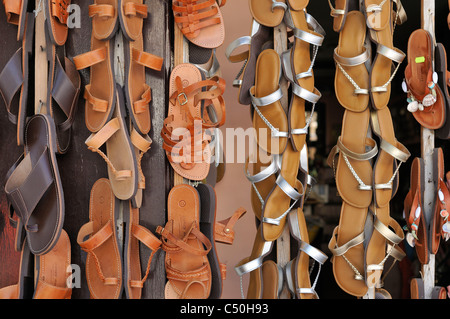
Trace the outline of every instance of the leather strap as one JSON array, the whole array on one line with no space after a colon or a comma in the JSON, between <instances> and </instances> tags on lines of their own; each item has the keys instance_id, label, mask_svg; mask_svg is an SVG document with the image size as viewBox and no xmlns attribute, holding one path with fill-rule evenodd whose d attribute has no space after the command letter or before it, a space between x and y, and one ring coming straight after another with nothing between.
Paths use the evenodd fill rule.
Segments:
<instances>
[{"instance_id":1,"label":"leather strap","mask_svg":"<svg viewBox=\"0 0 450 319\"><path fill-rule=\"evenodd\" d=\"M101 48L81 54L73 58L74 63L78 71L79 70L84 69L92 66L106 60L108 56L108 54L106 46L101 47Z\"/></svg>"},{"instance_id":2,"label":"leather strap","mask_svg":"<svg viewBox=\"0 0 450 319\"><path fill-rule=\"evenodd\" d=\"M142 18L147 18L148 14L148 8L146 4L139 4L132 2L127 2L124 6L124 12L126 16L131 16L136 17L138 16Z\"/></svg>"},{"instance_id":3,"label":"leather strap","mask_svg":"<svg viewBox=\"0 0 450 319\"><path fill-rule=\"evenodd\" d=\"M52 16L58 19L61 24L67 25L68 15L68 10L67 12L68 6L69 6L71 1L69 0L52 0L51 3L51 12Z\"/></svg>"},{"instance_id":4,"label":"leather strap","mask_svg":"<svg viewBox=\"0 0 450 319\"><path fill-rule=\"evenodd\" d=\"M237 221L245 215L247 211L241 207L229 218L215 223L215 241L231 245L234 241L235 233L233 229Z\"/></svg>"},{"instance_id":5,"label":"leather strap","mask_svg":"<svg viewBox=\"0 0 450 319\"><path fill-rule=\"evenodd\" d=\"M14 97L19 90L22 86L24 81L23 75L22 64L22 48L19 48L11 58L5 66L0 75L0 92L5 102L7 112L9 120L14 124L17 124L17 115L11 113L11 104Z\"/></svg>"},{"instance_id":6,"label":"leather strap","mask_svg":"<svg viewBox=\"0 0 450 319\"><path fill-rule=\"evenodd\" d=\"M18 25L21 11L21 5L22 1L12 0L3 0L4 5L7 18L7 22L11 24Z\"/></svg>"},{"instance_id":7,"label":"leather strap","mask_svg":"<svg viewBox=\"0 0 450 319\"><path fill-rule=\"evenodd\" d=\"M71 299L72 292L72 288L65 288L54 286L41 280L39 280L34 294L34 299Z\"/></svg>"},{"instance_id":8,"label":"leather strap","mask_svg":"<svg viewBox=\"0 0 450 319\"><path fill-rule=\"evenodd\" d=\"M135 101L133 105L134 109L135 114L140 114L148 110L149 104L151 102L152 98L152 94L151 87L144 83L144 88L145 88L144 92L141 97L141 100Z\"/></svg>"},{"instance_id":9,"label":"leather strap","mask_svg":"<svg viewBox=\"0 0 450 319\"><path fill-rule=\"evenodd\" d=\"M132 50L132 59L136 62L148 68L159 71L163 68L162 67L164 59L155 55L142 51L141 51L134 48Z\"/></svg>"},{"instance_id":10,"label":"leather strap","mask_svg":"<svg viewBox=\"0 0 450 319\"><path fill-rule=\"evenodd\" d=\"M89 17L91 18L95 16L97 16L103 18L113 18L115 15L115 10L114 6L106 4L91 4L93 5L89 5Z\"/></svg>"}]
</instances>

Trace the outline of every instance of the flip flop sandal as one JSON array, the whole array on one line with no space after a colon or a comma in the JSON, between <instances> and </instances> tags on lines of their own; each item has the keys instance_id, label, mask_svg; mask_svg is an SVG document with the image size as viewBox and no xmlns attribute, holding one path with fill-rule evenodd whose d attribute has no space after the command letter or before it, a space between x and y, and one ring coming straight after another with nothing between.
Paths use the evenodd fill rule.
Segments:
<instances>
[{"instance_id":1,"label":"flip flop sandal","mask_svg":"<svg viewBox=\"0 0 450 319\"><path fill-rule=\"evenodd\" d=\"M253 18L260 24L269 27L273 28L279 25L283 20L285 12L288 8L285 0L249 0L250 10ZM303 0L302 2L305 8L309 0Z\"/></svg>"},{"instance_id":2,"label":"flip flop sandal","mask_svg":"<svg viewBox=\"0 0 450 319\"><path fill-rule=\"evenodd\" d=\"M139 208L133 208L131 201L124 204L124 212L125 220L124 220L126 227L123 264L124 266L124 272L123 276L125 285L124 286L127 299L141 299L142 293L142 289L150 273L151 263L156 252L160 249L162 242L152 233L146 228L139 224ZM147 264L145 274L142 278L140 255L140 243L143 243L151 252Z\"/></svg>"},{"instance_id":3,"label":"flip flop sandal","mask_svg":"<svg viewBox=\"0 0 450 319\"><path fill-rule=\"evenodd\" d=\"M277 177L276 183L265 200L262 212L262 219L261 236L267 241L275 241L280 237L286 223L286 216L299 202L305 194L305 186L297 178L299 170L301 153L293 150L291 145L288 145L286 150L283 155L281 161L281 169Z\"/></svg>"},{"instance_id":4,"label":"flip flop sandal","mask_svg":"<svg viewBox=\"0 0 450 319\"><path fill-rule=\"evenodd\" d=\"M286 265L286 277L288 282L288 286L295 299L320 299L315 289L319 278L322 266L329 257L316 248L310 245L309 240L308 231L304 214L302 208L299 208L291 211L288 216L291 234L298 243L298 252L297 257ZM319 265L314 282L311 285L310 275L312 272L316 261ZM314 264L310 270L310 258L314 259Z\"/></svg>"},{"instance_id":5,"label":"flip flop sandal","mask_svg":"<svg viewBox=\"0 0 450 319\"><path fill-rule=\"evenodd\" d=\"M92 19L91 51L72 58L78 71L90 67L90 83L85 86L84 97L86 101L85 112L85 120L88 130L93 133L97 132L111 119L116 101L116 88L114 72L114 40L113 38L118 27L117 8L117 0L102 1L102 3L96 0L95 4L89 6L89 15Z\"/></svg>"},{"instance_id":6,"label":"flip flop sandal","mask_svg":"<svg viewBox=\"0 0 450 319\"><path fill-rule=\"evenodd\" d=\"M292 88L292 96L289 107L288 116L290 135L294 151L301 151L306 141L306 136L313 118L316 104L321 97L321 93L314 87L314 80L313 69L319 48L322 44L325 36L325 32L318 22L301 7L297 12L290 3L289 8L285 16L285 21L288 27L293 30L294 38L294 42L292 48L283 53L282 56L284 74L290 83ZM305 112L305 100L312 104L312 108L310 113L310 117L306 121ZM310 46L312 46L313 57L310 56Z\"/></svg>"},{"instance_id":7,"label":"flip flop sandal","mask_svg":"<svg viewBox=\"0 0 450 319\"><path fill-rule=\"evenodd\" d=\"M170 191L168 199L168 221L164 228L160 226L157 228L156 232L161 235L163 249L166 253L165 261L166 273L168 281L165 288L165 299L207 299L210 295L212 280L212 273L209 261L207 256L212 248L212 244L208 238L200 231L200 200L198 191L193 187L189 185L180 185L175 187Z\"/></svg>"},{"instance_id":8,"label":"flip flop sandal","mask_svg":"<svg viewBox=\"0 0 450 319\"><path fill-rule=\"evenodd\" d=\"M264 281L262 267L264 263L264 259L270 254L274 245L274 241L264 241L261 235L261 229L257 230L251 254L251 255L238 263L235 267L236 272L240 278L241 294L242 299L245 299L243 285L243 277L245 274L249 274L249 283L247 293L247 299L262 299L265 290L263 285ZM258 228L262 228L261 224ZM272 278L269 282L273 282Z\"/></svg>"},{"instance_id":9,"label":"flip flop sandal","mask_svg":"<svg viewBox=\"0 0 450 319\"><path fill-rule=\"evenodd\" d=\"M404 208L407 234L406 237L407 241L410 246L415 248L417 256L421 264L428 264L428 238L427 234L424 214L422 213L423 203L424 178L424 166L423 159L419 158L415 158L411 164L410 187L409 191L406 196L404 202Z\"/></svg>"},{"instance_id":10,"label":"flip flop sandal","mask_svg":"<svg viewBox=\"0 0 450 319\"><path fill-rule=\"evenodd\" d=\"M138 133L136 129L131 125L131 129L130 138L131 142L134 147L135 156L137 160L138 176L139 176L138 181L138 188L135 196L130 199L134 208L141 208L143 200L143 192L146 187L146 179L142 169L142 160L145 154L150 150L152 143L151 138L147 135L142 136L142 135Z\"/></svg>"},{"instance_id":11,"label":"flip flop sandal","mask_svg":"<svg viewBox=\"0 0 450 319\"><path fill-rule=\"evenodd\" d=\"M34 114L30 108L31 103L28 103L30 82L29 79L29 67L32 56L33 49L34 27L34 15L30 13L26 13L25 34L22 41L22 47L18 49L5 66L0 75L0 92L4 100L9 121L17 126L17 143L19 146L24 145L24 139L26 123L29 115ZM12 107L14 105L14 111Z\"/></svg>"},{"instance_id":12,"label":"flip flop sandal","mask_svg":"<svg viewBox=\"0 0 450 319\"><path fill-rule=\"evenodd\" d=\"M107 164L108 170L108 174L114 194L121 200L129 200L135 196L138 188L139 176L137 161L133 147L124 118L126 114L123 96L122 89L118 84L116 89L117 99L117 103L112 120L107 123L101 130L96 133L92 133L85 142L89 150L98 154L104 159ZM106 143L106 154L100 149Z\"/></svg>"},{"instance_id":13,"label":"flip flop sandal","mask_svg":"<svg viewBox=\"0 0 450 319\"><path fill-rule=\"evenodd\" d=\"M24 242L22 246L21 252L20 265L19 276L19 280L18 284L6 287L0 289L0 300L11 299L32 299L34 290L34 260L33 255L30 250L26 242Z\"/></svg>"},{"instance_id":14,"label":"flip flop sandal","mask_svg":"<svg viewBox=\"0 0 450 319\"><path fill-rule=\"evenodd\" d=\"M260 24L255 20L253 20L251 31L251 36L244 36L237 39L230 43L226 50L225 54L228 60L232 63L237 63L244 62L244 64L233 82L233 86L239 88L238 98L238 102L243 105L251 105L251 97L249 92L250 88L254 86L255 82L255 72L257 60L260 53L266 49L273 47L273 29ZM233 52L244 46L249 46L249 50L233 55Z\"/></svg>"},{"instance_id":15,"label":"flip flop sandal","mask_svg":"<svg viewBox=\"0 0 450 319\"><path fill-rule=\"evenodd\" d=\"M225 85L224 80L218 77L208 80L204 80L200 71L194 66L190 64L180 64L173 69L170 81L170 100L168 116L165 120L161 135L163 139L163 147L173 169L180 175L190 180L200 181L206 178L210 169L211 150L209 145L211 137L211 130L223 125L225 121L225 106L223 96ZM208 106L212 107L219 120L213 123L205 110Z\"/></svg>"},{"instance_id":16,"label":"flip flop sandal","mask_svg":"<svg viewBox=\"0 0 450 319\"><path fill-rule=\"evenodd\" d=\"M146 83L145 69L148 68L157 71L161 71L163 64L163 59L152 54L144 52L144 43L142 33L143 20L146 16L148 6L130 1L120 0L121 13L119 15L124 34L129 34L125 38L124 49L125 47L125 93L128 111L132 120L134 126L137 131L142 134L149 134L151 127L151 119L149 106L152 99L151 88Z\"/></svg>"},{"instance_id":17,"label":"flip flop sandal","mask_svg":"<svg viewBox=\"0 0 450 319\"><path fill-rule=\"evenodd\" d=\"M120 208L120 201L115 197L110 183L108 179L103 178L96 181L91 189L89 209L89 222L82 226L78 233L77 242L81 249L87 253L86 264L86 277L90 293L92 299L120 299L122 295L122 255L121 248L118 243L118 237L116 223ZM83 239L89 235L89 239Z\"/></svg>"},{"instance_id":18,"label":"flip flop sandal","mask_svg":"<svg viewBox=\"0 0 450 319\"><path fill-rule=\"evenodd\" d=\"M435 51L435 69L438 76L438 86L442 91L445 103L445 121L442 127L435 131L436 136L441 139L450 139L450 95L449 91L450 81L450 73L447 66L447 56L445 48L442 43L437 43Z\"/></svg>"},{"instance_id":19,"label":"flip flop sandal","mask_svg":"<svg viewBox=\"0 0 450 319\"><path fill-rule=\"evenodd\" d=\"M263 264L261 268L262 274L262 279L264 283L262 297L263 300L274 300L279 299L283 289L283 279L284 277L282 268L272 260L266 260Z\"/></svg>"},{"instance_id":20,"label":"flip flop sandal","mask_svg":"<svg viewBox=\"0 0 450 319\"><path fill-rule=\"evenodd\" d=\"M67 23L69 15L68 8L71 4L71 0L45 0L44 5L46 20L45 18L48 33L53 44L59 46L63 46L66 42L68 35L68 28Z\"/></svg>"},{"instance_id":21,"label":"flip flop sandal","mask_svg":"<svg viewBox=\"0 0 450 319\"><path fill-rule=\"evenodd\" d=\"M287 116L281 104L281 99L283 95L280 85L279 86L282 69L279 55L272 49L266 49L259 55L256 66L255 85L250 89L250 93L252 102L252 112L256 112L259 116L253 116L253 127L255 130L257 142L260 148L270 154L282 154L285 150L288 143L289 134L288 130L289 126Z\"/></svg>"},{"instance_id":22,"label":"flip flop sandal","mask_svg":"<svg viewBox=\"0 0 450 319\"><path fill-rule=\"evenodd\" d=\"M444 180L444 156L442 148L435 148L433 154L434 170L433 168L434 179L437 183L437 194L434 207L434 215L430 230L431 234L430 239L430 253L436 255L439 249L441 239L447 241L450 237L450 224L448 221L450 205L450 192Z\"/></svg>"},{"instance_id":23,"label":"flip flop sandal","mask_svg":"<svg viewBox=\"0 0 450 319\"><path fill-rule=\"evenodd\" d=\"M433 58L432 54L433 50L432 40L430 35L426 30L418 29L411 34L408 43L408 64L405 70L405 78L403 87L406 88L408 99L408 111L412 112L414 117L421 126L431 129L440 129L444 124L446 116L446 102L442 91L438 84L437 74L433 70Z\"/></svg>"},{"instance_id":24,"label":"flip flop sandal","mask_svg":"<svg viewBox=\"0 0 450 319\"><path fill-rule=\"evenodd\" d=\"M373 193L372 186L372 167L371 160L378 154L378 148L375 141L367 137L370 121L370 109L358 113L345 110L343 119L342 131L337 144L332 150L328 158L328 165L333 168L337 187L342 203L339 224L334 230L333 234L328 246L333 255L332 260L335 280L342 290L351 295L361 297L366 294L367 288L364 278L364 254L365 226L367 222L368 209L372 202ZM337 166L334 158L339 155ZM371 150L366 151L367 147Z\"/></svg>"},{"instance_id":25,"label":"flip flop sandal","mask_svg":"<svg viewBox=\"0 0 450 319\"><path fill-rule=\"evenodd\" d=\"M373 173L373 189L374 203L373 207L374 219L374 230L370 236L365 256L366 268L367 273L366 278L368 286L372 287L377 284L381 277L384 264L387 259L394 251L399 249L398 246L404 238L404 233L396 221L390 217L390 201L396 193L396 187L394 187L394 181L398 178L398 174L401 164L406 162L411 155L405 146L404 146L396 140L391 115L388 107L371 113L372 132L380 139L380 151L374 164Z\"/></svg>"},{"instance_id":26,"label":"flip flop sandal","mask_svg":"<svg viewBox=\"0 0 450 319\"><path fill-rule=\"evenodd\" d=\"M25 139L25 152L14 165L15 168L5 185L6 196L15 213L20 219L25 228L27 239L31 252L36 255L41 255L50 251L56 244L60 235L64 221L65 210L64 195L56 158L56 130L53 120L45 115L38 114L32 117L27 123Z\"/></svg>"},{"instance_id":27,"label":"flip flop sandal","mask_svg":"<svg viewBox=\"0 0 450 319\"><path fill-rule=\"evenodd\" d=\"M67 279L71 277L71 247L69 238L66 232L63 230L57 243L51 251L44 255L39 256L35 256L35 276L36 284L33 299L71 299L72 292L72 288L67 286Z\"/></svg>"},{"instance_id":28,"label":"flip flop sandal","mask_svg":"<svg viewBox=\"0 0 450 319\"><path fill-rule=\"evenodd\" d=\"M394 26L398 21L393 21L392 14L394 0L364 0L365 4L365 14L371 41L377 45L377 49L374 61L373 61L370 73L370 96L373 107L379 110L385 108L388 104L391 93L391 83L399 69L406 55L400 50L393 47L393 36ZM400 14L400 1L397 1L397 18ZM392 72L392 63L398 64Z\"/></svg>"},{"instance_id":29,"label":"flip flop sandal","mask_svg":"<svg viewBox=\"0 0 450 319\"><path fill-rule=\"evenodd\" d=\"M59 154L64 154L68 151L71 141L72 125L74 121L79 97L81 82L80 76L73 62L66 57L60 57L54 44L50 43L48 31L46 31L47 45L47 59L49 67L49 72L47 96L47 113L54 119L57 130L57 145Z\"/></svg>"},{"instance_id":30,"label":"flip flop sandal","mask_svg":"<svg viewBox=\"0 0 450 319\"><path fill-rule=\"evenodd\" d=\"M175 22L185 37L191 42L198 46L211 49L219 47L223 44L225 37L225 28L222 15L220 9L227 1L222 0L220 4L216 3L216 0L183 0L181 1L174 1L172 6Z\"/></svg>"},{"instance_id":31,"label":"flip flop sandal","mask_svg":"<svg viewBox=\"0 0 450 319\"><path fill-rule=\"evenodd\" d=\"M346 21L344 26L340 32L338 45L334 52L334 59L336 64L335 87L336 96L340 104L348 110L355 112L360 112L365 110L369 103L369 72L365 64L370 58L370 54L365 44L366 36L366 28L364 15L359 11L351 11L346 16Z\"/></svg>"},{"instance_id":32,"label":"flip flop sandal","mask_svg":"<svg viewBox=\"0 0 450 319\"><path fill-rule=\"evenodd\" d=\"M3 0L4 5L8 23L18 26L18 30L17 41L22 41L25 30L25 28L28 4L28 0Z\"/></svg>"}]
</instances>

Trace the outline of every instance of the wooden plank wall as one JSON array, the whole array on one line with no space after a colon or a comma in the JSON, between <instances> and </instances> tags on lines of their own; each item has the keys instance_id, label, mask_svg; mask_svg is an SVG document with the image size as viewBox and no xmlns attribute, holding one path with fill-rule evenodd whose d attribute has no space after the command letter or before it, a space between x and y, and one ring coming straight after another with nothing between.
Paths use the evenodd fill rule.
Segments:
<instances>
[{"instance_id":1,"label":"wooden plank wall","mask_svg":"<svg viewBox=\"0 0 450 319\"><path fill-rule=\"evenodd\" d=\"M146 179L147 188L144 192L143 205L140 212L140 223L154 233L157 226L166 224L166 199L173 178L164 152L161 147L162 141L160 134L166 111L167 93L165 89L168 82L171 65L172 14L169 7L170 1L166 0L154 1L146 0L149 10L149 15L144 24L144 50L164 58L164 66L161 72L147 70L147 82L152 88L153 101L151 105L152 129L149 135L153 141L151 149L143 158L142 166ZM88 222L89 210L89 199L91 187L99 178L108 177L106 164L99 155L88 150L84 142L90 134L85 125L84 118L85 101L82 97L85 85L89 83L89 69L80 71L82 82L82 91L74 124L72 146L68 153L57 158L65 194L66 212L64 228L69 235L72 247L72 263L81 266L81 288L73 290L72 299L89 299L89 291L86 283L85 272L86 253L81 250L76 241L78 231L82 225ZM17 282L19 255L12 250L14 231L9 227L5 212L5 197L2 183L0 226L0 288ZM4 179L7 171L20 155L22 150L15 145L15 128L7 119L3 100L0 98L0 151L1 155L0 180ZM88 6L94 1L75 0L71 2L81 7L81 27L70 30L66 47L68 58L90 51L91 20L88 15ZM20 44L15 40L17 27L7 24L4 7L0 5L0 44L0 68L1 70ZM145 285L142 298L163 298L165 280L163 252L159 252L154 258L150 276ZM147 249L141 247L141 259L144 274L149 253Z\"/></svg>"}]
</instances>

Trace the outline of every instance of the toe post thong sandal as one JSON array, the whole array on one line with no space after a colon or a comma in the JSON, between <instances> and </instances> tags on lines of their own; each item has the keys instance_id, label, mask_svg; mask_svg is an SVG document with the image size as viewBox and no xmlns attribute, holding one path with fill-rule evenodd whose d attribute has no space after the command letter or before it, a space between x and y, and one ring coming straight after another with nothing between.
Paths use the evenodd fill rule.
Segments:
<instances>
[{"instance_id":1,"label":"toe post thong sandal","mask_svg":"<svg viewBox=\"0 0 450 319\"><path fill-rule=\"evenodd\" d=\"M86 262L86 277L90 293L91 299L119 299L122 294L122 253L118 243L116 221L118 217L120 206L119 200L115 197L109 180L104 178L96 181L91 190L89 208L89 222L82 226L78 233L77 242L81 249L87 253Z\"/></svg>"},{"instance_id":2,"label":"toe post thong sandal","mask_svg":"<svg viewBox=\"0 0 450 319\"><path fill-rule=\"evenodd\" d=\"M57 149L56 144L56 130L53 120L47 115L39 114L32 117L27 123L25 139L25 152L13 166L10 171L11 173L5 185L6 196L14 212L19 218L26 231L27 240L32 254L41 255L50 251L57 242L63 227L65 211L64 194L58 168L56 156Z\"/></svg>"}]
</instances>

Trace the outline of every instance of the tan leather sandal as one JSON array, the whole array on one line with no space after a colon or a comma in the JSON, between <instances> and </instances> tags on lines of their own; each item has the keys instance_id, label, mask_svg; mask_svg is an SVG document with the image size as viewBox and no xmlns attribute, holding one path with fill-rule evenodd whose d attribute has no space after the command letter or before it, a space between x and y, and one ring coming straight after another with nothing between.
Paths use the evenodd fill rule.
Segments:
<instances>
[{"instance_id":1,"label":"tan leather sandal","mask_svg":"<svg viewBox=\"0 0 450 319\"><path fill-rule=\"evenodd\" d=\"M68 28L67 23L69 15L68 8L71 4L71 0L44 0L44 7L46 19L46 24L52 43L58 46L63 46L66 42L68 35Z\"/></svg>"},{"instance_id":2,"label":"tan leather sandal","mask_svg":"<svg viewBox=\"0 0 450 319\"><path fill-rule=\"evenodd\" d=\"M72 287L67 286L70 276L72 275L71 268L71 247L69 238L66 232L63 230L56 245L55 245L51 251L44 255L39 256L35 256L35 275L36 285L33 299L71 299L72 291Z\"/></svg>"},{"instance_id":3,"label":"tan leather sandal","mask_svg":"<svg viewBox=\"0 0 450 319\"><path fill-rule=\"evenodd\" d=\"M122 292L122 264L121 249L118 244L116 221L118 217L120 201L114 196L109 180L102 178L95 182L91 190L89 208L89 222L82 226L78 233L77 242L84 251L87 252L86 265L86 277L89 289L91 295L91 299L117 299L121 298ZM85 241L84 239L89 236Z\"/></svg>"},{"instance_id":4,"label":"tan leather sandal","mask_svg":"<svg viewBox=\"0 0 450 319\"><path fill-rule=\"evenodd\" d=\"M209 261L207 256L212 247L212 243L200 230L200 202L199 195L196 189L189 185L180 185L175 187L169 192L168 203L168 223L163 227L159 226L156 231L161 237L163 242L162 247L166 254L165 261L166 273L168 281L165 288L165 299L208 299L211 289L211 270Z\"/></svg>"},{"instance_id":5,"label":"tan leather sandal","mask_svg":"<svg viewBox=\"0 0 450 319\"><path fill-rule=\"evenodd\" d=\"M286 0L249 0L250 11L254 19L259 23L265 26L270 27L275 27L279 25L282 21L284 17L285 12L287 9ZM304 6L305 8L309 0L303 0L300 2L305 3Z\"/></svg>"}]
</instances>

